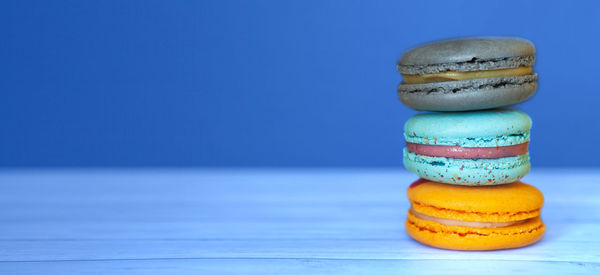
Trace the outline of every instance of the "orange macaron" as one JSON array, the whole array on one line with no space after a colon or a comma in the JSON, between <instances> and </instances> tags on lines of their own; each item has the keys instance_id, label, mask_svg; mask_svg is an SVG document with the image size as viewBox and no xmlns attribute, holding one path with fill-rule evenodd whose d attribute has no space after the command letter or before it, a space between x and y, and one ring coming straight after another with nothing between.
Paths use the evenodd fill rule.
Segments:
<instances>
[{"instance_id":1,"label":"orange macaron","mask_svg":"<svg viewBox=\"0 0 600 275\"><path fill-rule=\"evenodd\" d=\"M424 244L439 248L459 250L491 250L522 247L533 243L541 239L545 231L545 227L540 218L540 214L544 199L542 194L536 187L520 182L491 186L484 186L475 188L466 186L443 184L423 179L419 179L409 186L407 193L411 205L406 223L406 230L411 237Z\"/></svg>"}]
</instances>

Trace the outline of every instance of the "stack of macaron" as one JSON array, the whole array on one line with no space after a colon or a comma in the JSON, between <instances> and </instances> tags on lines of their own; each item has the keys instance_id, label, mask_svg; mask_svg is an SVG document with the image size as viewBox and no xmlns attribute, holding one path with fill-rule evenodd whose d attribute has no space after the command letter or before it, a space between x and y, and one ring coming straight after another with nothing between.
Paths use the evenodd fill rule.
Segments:
<instances>
[{"instance_id":1,"label":"stack of macaron","mask_svg":"<svg viewBox=\"0 0 600 275\"><path fill-rule=\"evenodd\" d=\"M406 223L406 230L411 237L424 244L440 248L462 250L491 250L520 247L534 243L544 235L545 227L540 218L544 197L538 189L519 180L529 172L530 166L528 148L530 136L531 118L521 111L505 107L527 100L535 93L537 86L537 75L531 71L535 60L535 49L532 43L523 39L511 38L468 38L440 41L419 46L404 53L398 62L397 69L402 75L403 81L398 87L398 96L405 105L416 110L428 112L418 114L409 119L404 126L406 145L404 152L404 166L421 178L409 186L407 193L411 205Z\"/></svg>"}]
</instances>

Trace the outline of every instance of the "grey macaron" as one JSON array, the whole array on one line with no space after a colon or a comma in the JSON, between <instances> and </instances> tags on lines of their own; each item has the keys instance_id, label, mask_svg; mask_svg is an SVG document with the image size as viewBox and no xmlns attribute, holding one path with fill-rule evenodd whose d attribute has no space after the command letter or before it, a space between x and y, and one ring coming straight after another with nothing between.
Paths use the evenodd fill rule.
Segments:
<instances>
[{"instance_id":1,"label":"grey macaron","mask_svg":"<svg viewBox=\"0 0 600 275\"><path fill-rule=\"evenodd\" d=\"M425 111L464 111L494 108L511 105L524 101L533 95L537 87L537 75L530 70L535 61L535 49L532 43L526 40L514 38L482 37L480 38L465 38L441 41L423 45L405 52L398 62L397 69L404 77L404 81L398 87L398 95L401 101L410 108ZM447 73L462 75L457 79L448 79L444 78ZM417 83L407 81L408 77L418 78ZM465 73L471 76L464 77Z\"/></svg>"}]
</instances>

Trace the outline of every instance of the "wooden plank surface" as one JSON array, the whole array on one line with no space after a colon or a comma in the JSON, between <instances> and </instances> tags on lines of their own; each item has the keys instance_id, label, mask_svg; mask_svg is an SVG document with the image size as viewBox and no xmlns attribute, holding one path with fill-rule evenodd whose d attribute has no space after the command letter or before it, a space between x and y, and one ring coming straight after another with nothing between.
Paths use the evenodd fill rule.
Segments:
<instances>
[{"instance_id":1,"label":"wooden plank surface","mask_svg":"<svg viewBox=\"0 0 600 275\"><path fill-rule=\"evenodd\" d=\"M535 170L523 180L542 189L547 201L542 213L548 231L540 243L525 248L488 252L456 252L426 247L411 240L404 232L404 221L409 205L405 196L406 187L417 177L403 171L353 169L337 170L3 170L0 175L0 274L294 274L316 273L321 274L428 273L463 274L473 272L485 272L492 274L520 271L563 274L600 274L600 170Z\"/></svg>"}]
</instances>

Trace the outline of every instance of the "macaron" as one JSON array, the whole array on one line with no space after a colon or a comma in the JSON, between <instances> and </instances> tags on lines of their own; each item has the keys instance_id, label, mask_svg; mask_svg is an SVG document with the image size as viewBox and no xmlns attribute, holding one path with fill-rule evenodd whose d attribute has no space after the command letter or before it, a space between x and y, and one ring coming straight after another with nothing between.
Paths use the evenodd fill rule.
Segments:
<instances>
[{"instance_id":1,"label":"macaron","mask_svg":"<svg viewBox=\"0 0 600 275\"><path fill-rule=\"evenodd\" d=\"M463 185L490 185L510 183L519 180L529 172L530 166L528 147L530 136L531 120L528 115L518 110L502 109L484 110L486 111L468 112L422 113L414 116L405 123L404 130L404 135L407 145L404 149L404 166L422 178L444 183Z\"/></svg>"},{"instance_id":2,"label":"macaron","mask_svg":"<svg viewBox=\"0 0 600 275\"><path fill-rule=\"evenodd\" d=\"M447 249L460 250L491 250L513 248L529 245L541 239L545 231L545 226L541 220L540 214L544 199L542 193L533 186L520 182L503 185L480 187L476 188L464 186L442 184L423 179L419 179L409 186L407 193L411 205L405 225L409 235L417 241L430 246Z\"/></svg>"},{"instance_id":3,"label":"macaron","mask_svg":"<svg viewBox=\"0 0 600 275\"><path fill-rule=\"evenodd\" d=\"M537 86L537 75L531 71L535 61L535 49L533 44L527 40L516 38L482 37L447 40L430 43L411 49L404 53L398 62L397 69L402 75L403 81L398 87L398 97L407 106L416 110L429 111L461 111L487 109L512 105L526 100L535 93Z\"/></svg>"}]
</instances>

